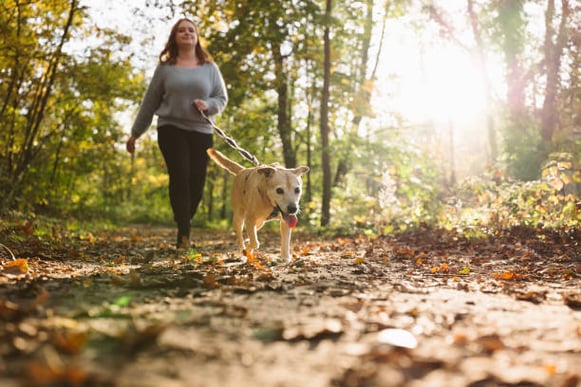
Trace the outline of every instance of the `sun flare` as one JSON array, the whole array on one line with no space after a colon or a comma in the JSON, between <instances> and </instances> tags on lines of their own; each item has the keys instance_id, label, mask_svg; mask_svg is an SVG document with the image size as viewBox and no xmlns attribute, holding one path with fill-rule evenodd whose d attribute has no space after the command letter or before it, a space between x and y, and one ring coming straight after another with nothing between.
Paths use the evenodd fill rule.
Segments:
<instances>
[{"instance_id":1,"label":"sun flare","mask_svg":"<svg viewBox=\"0 0 581 387\"><path fill-rule=\"evenodd\" d=\"M401 85L390 103L393 110L412 122L424 122L445 123L452 122L459 125L476 120L485 113L486 105L485 93L481 76L477 66L467 53L459 51L459 49L443 47L420 55L409 52L413 49L406 49L400 59L405 59L405 64L406 71L398 74Z\"/></svg>"}]
</instances>

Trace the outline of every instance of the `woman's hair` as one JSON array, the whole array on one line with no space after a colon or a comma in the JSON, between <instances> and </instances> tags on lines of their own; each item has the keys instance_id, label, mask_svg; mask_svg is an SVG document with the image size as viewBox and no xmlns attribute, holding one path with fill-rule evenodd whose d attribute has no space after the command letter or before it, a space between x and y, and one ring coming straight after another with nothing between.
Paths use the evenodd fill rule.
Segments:
<instances>
[{"instance_id":1,"label":"woman's hair","mask_svg":"<svg viewBox=\"0 0 581 387\"><path fill-rule=\"evenodd\" d=\"M191 23L194 27L197 39L197 42L195 48L196 55L201 65L212 62L212 56L201 46L198 26L191 20L187 18L182 18L175 23L171 30L170 35L166 44L159 56L160 63L165 64L175 65L177 61L178 51L178 47L176 41L176 36L179 24L184 21Z\"/></svg>"}]
</instances>

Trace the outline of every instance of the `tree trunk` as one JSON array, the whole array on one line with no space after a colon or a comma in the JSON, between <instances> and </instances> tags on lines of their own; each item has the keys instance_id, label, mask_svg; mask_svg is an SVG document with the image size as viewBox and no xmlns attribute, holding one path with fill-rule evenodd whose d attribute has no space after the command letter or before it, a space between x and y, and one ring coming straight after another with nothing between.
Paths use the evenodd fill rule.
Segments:
<instances>
[{"instance_id":1,"label":"tree trunk","mask_svg":"<svg viewBox=\"0 0 581 387\"><path fill-rule=\"evenodd\" d=\"M278 115L277 127L283 148L283 155L285 166L289 168L293 168L296 167L296 156L292 145L291 126L291 119L288 113L289 100L289 96L287 80L284 70L284 57L281 53L281 49L280 44L273 43L272 53L274 58L276 83L276 90L278 97L277 115Z\"/></svg>"},{"instance_id":2,"label":"tree trunk","mask_svg":"<svg viewBox=\"0 0 581 387\"><path fill-rule=\"evenodd\" d=\"M320 113L320 130L322 146L323 193L322 200L321 226L324 227L330 224L331 182L331 169L330 160L329 137L330 128L329 127L329 110L330 88L331 55L330 40L330 28L332 4L332 0L326 0L324 36L324 71Z\"/></svg>"},{"instance_id":3,"label":"tree trunk","mask_svg":"<svg viewBox=\"0 0 581 387\"><path fill-rule=\"evenodd\" d=\"M524 71L521 62L525 37L524 34L525 22L523 18L524 1L500 1L498 4L498 23L502 35L501 42L505 59L506 67L507 97L507 107L512 122L517 126L526 113L525 94L526 81Z\"/></svg>"},{"instance_id":4,"label":"tree trunk","mask_svg":"<svg viewBox=\"0 0 581 387\"><path fill-rule=\"evenodd\" d=\"M367 72L369 60L369 54L371 43L371 39L373 28L373 18L374 0L365 0L367 10L364 27L364 31L361 39L362 46L360 55L361 59L359 69L355 70L356 78L354 87L355 101L352 109L354 114L352 132L356 135L361 122L364 116L368 115L370 110L371 90L372 83L375 79L378 64L385 33L386 26L391 2L386 1L385 12L382 24L382 31L378 45L378 49L374 68L369 78L367 78ZM351 164L346 152L340 160L338 161L333 186L336 187L343 183L347 174L351 168Z\"/></svg>"},{"instance_id":5,"label":"tree trunk","mask_svg":"<svg viewBox=\"0 0 581 387\"><path fill-rule=\"evenodd\" d=\"M551 141L559 123L559 115L557 107L557 95L559 87L559 74L562 55L567 38L567 22L570 12L568 0L562 0L562 9L559 29L555 43L554 38L555 32L552 23L555 12L555 4L554 0L549 0L545 16L545 23L546 29L545 34L545 45L546 83L545 96L541 113L541 132L542 138L546 141Z\"/></svg>"}]
</instances>

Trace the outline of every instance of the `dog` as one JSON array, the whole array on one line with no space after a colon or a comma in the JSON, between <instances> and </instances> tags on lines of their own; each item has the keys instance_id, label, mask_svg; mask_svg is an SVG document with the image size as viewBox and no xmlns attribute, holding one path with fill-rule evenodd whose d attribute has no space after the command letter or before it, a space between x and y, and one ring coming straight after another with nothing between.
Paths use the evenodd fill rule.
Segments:
<instances>
[{"instance_id":1,"label":"dog","mask_svg":"<svg viewBox=\"0 0 581 387\"><path fill-rule=\"evenodd\" d=\"M252 253L261 246L258 240L257 233L268 220L280 220L281 247L280 252L281 260L285 263L290 263L292 259L290 246L291 242L291 229L296 226L299 209L299 202L302 192L302 181L301 176L309 172L309 167L303 166L292 169L283 168L277 164L263 165L251 168L246 168L225 156L217 150L211 148L206 151L210 158L220 166L235 176L231 193L231 204L233 212L233 225L236 233L238 247L241 253L250 259L254 259ZM247 247L243 235L245 225L250 245Z\"/></svg>"}]
</instances>

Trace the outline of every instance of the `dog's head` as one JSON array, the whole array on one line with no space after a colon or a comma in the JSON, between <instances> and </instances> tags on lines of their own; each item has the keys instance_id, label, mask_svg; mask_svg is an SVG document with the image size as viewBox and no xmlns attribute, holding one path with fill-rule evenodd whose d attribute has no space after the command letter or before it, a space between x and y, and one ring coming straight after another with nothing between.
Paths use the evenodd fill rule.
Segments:
<instances>
[{"instance_id":1,"label":"dog's head","mask_svg":"<svg viewBox=\"0 0 581 387\"><path fill-rule=\"evenodd\" d=\"M266 182L266 193L273 206L281 212L283 218L291 228L295 226L297 220L296 215L300 211L299 202L302 192L302 181L301 176L309 171L309 167L303 166L292 169L283 168L277 165L269 165L267 166L262 166L257 169L259 173L264 175Z\"/></svg>"}]
</instances>

